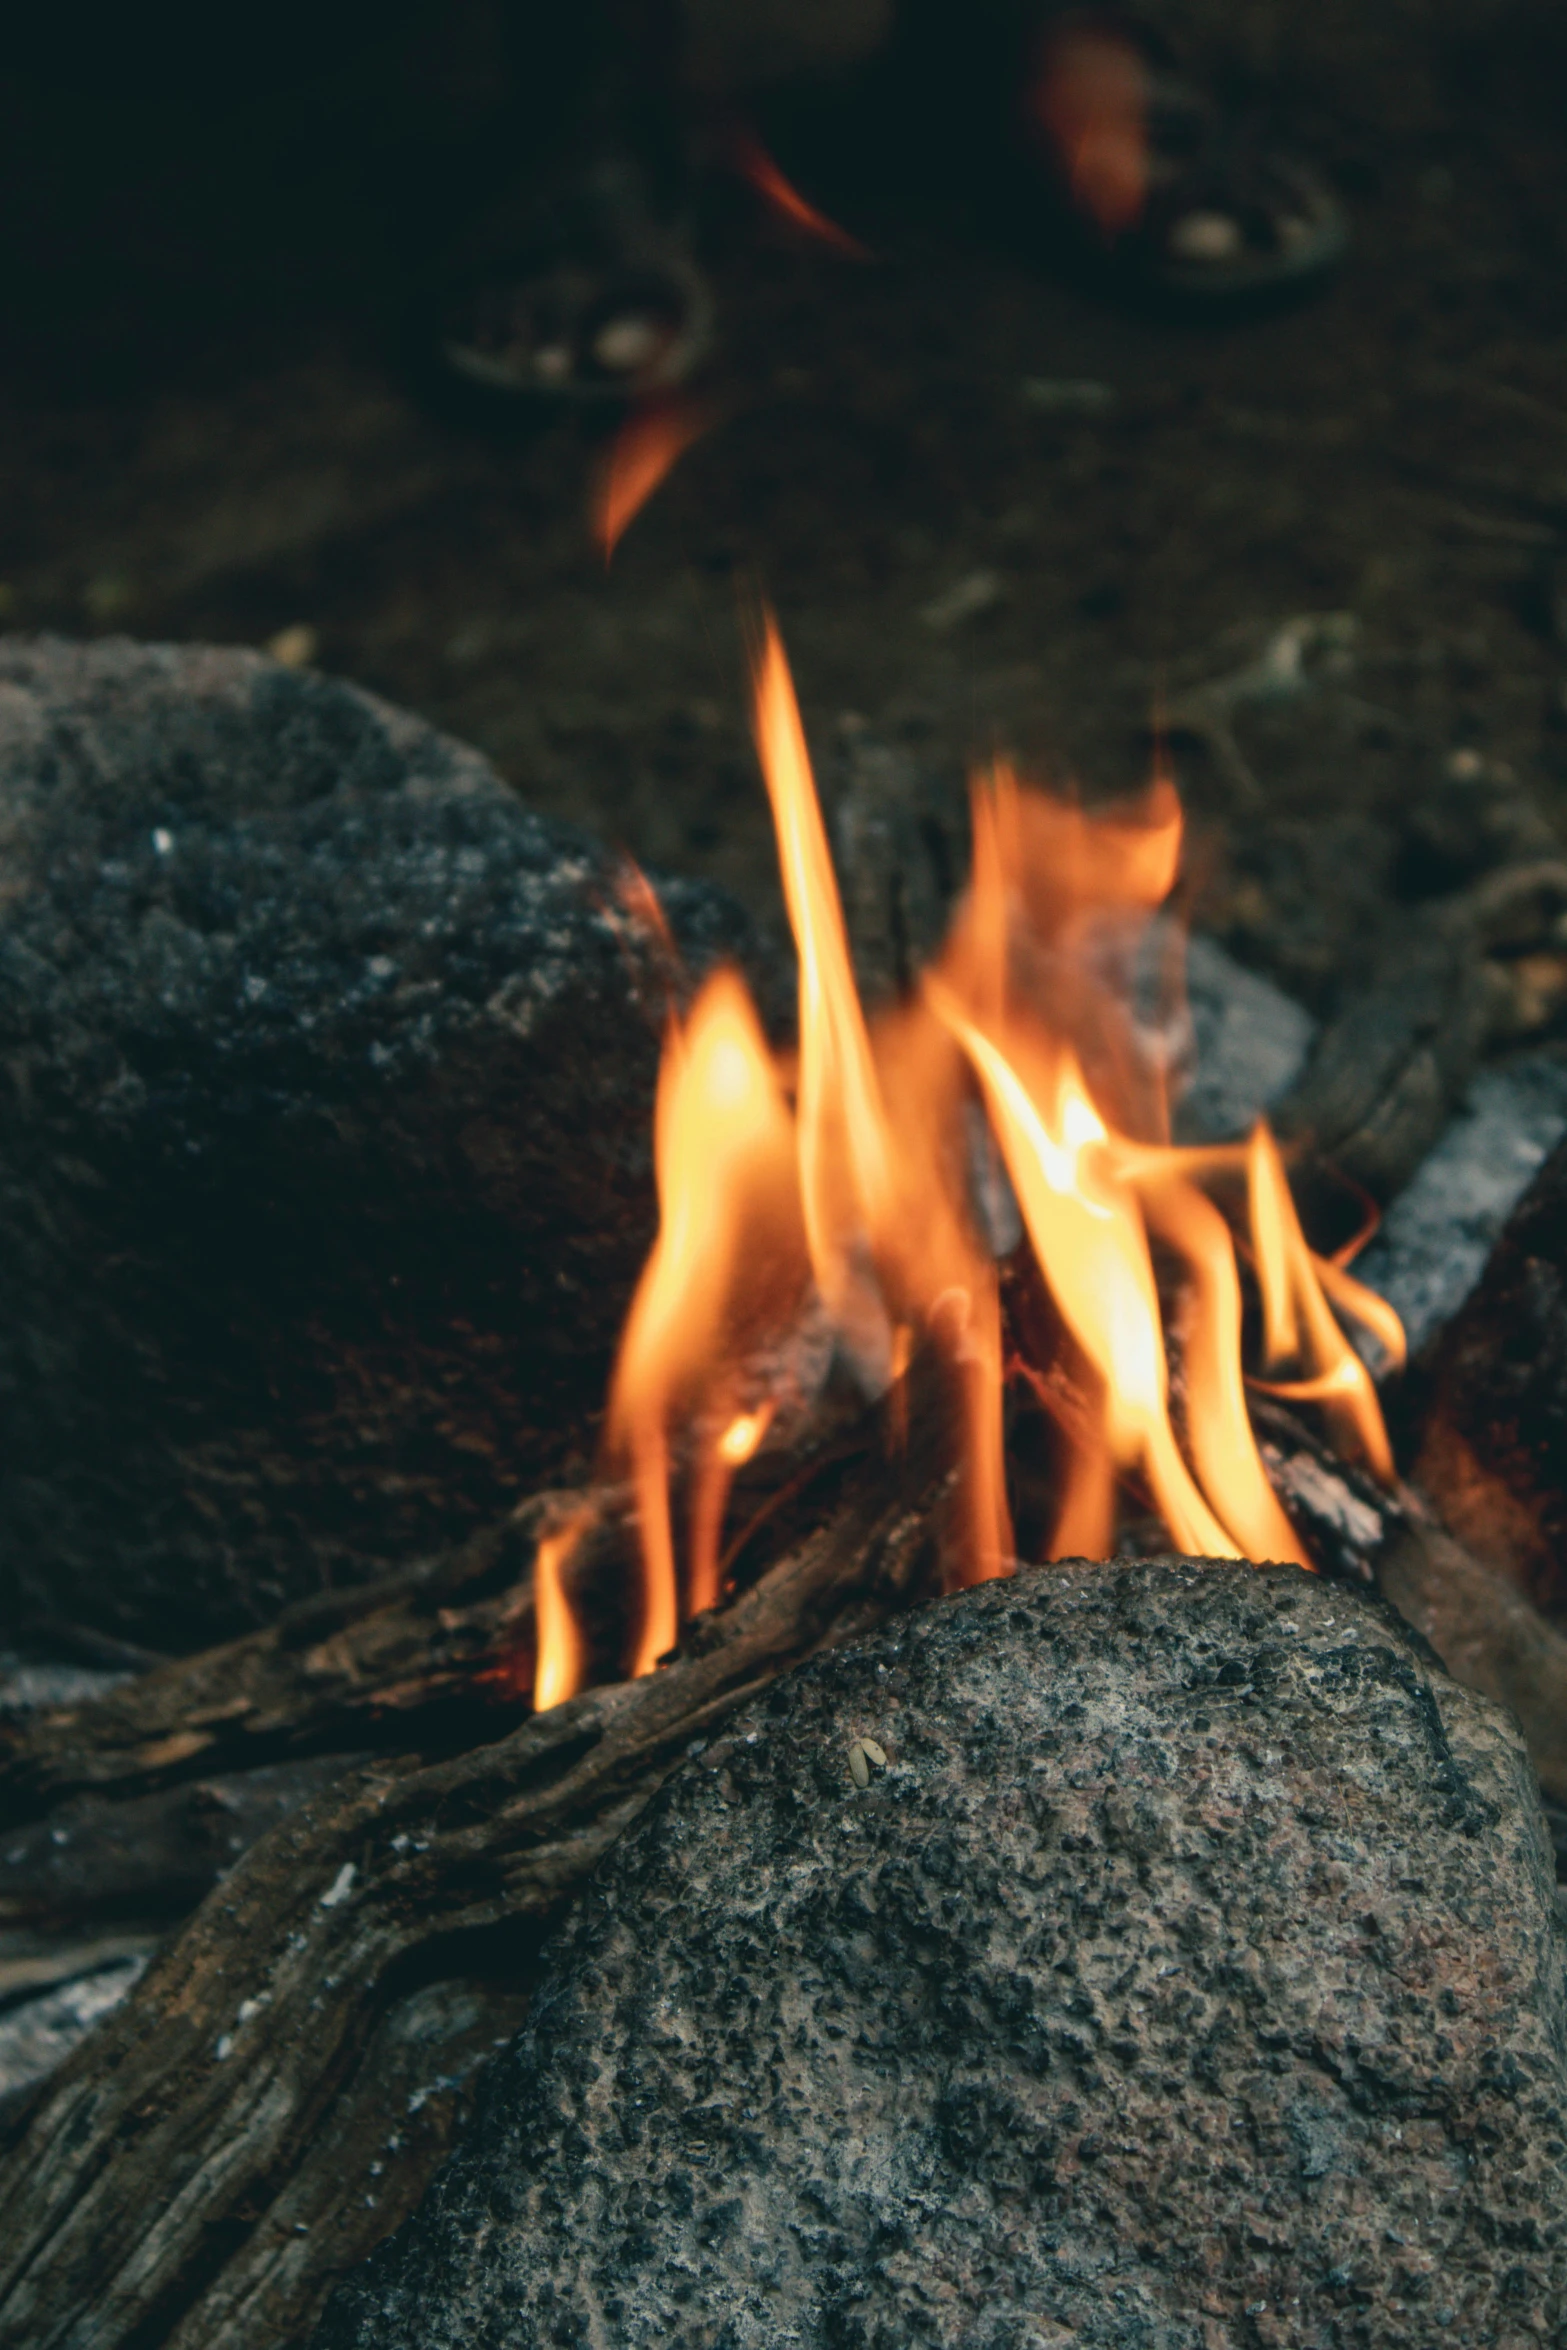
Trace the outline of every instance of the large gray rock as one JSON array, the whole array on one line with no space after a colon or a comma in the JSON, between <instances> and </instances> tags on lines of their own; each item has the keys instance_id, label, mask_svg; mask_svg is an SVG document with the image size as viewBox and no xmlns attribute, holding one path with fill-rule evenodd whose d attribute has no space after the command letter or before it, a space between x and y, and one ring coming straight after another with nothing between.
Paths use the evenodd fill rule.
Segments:
<instances>
[{"instance_id":1,"label":"large gray rock","mask_svg":"<svg viewBox=\"0 0 1567 2350\"><path fill-rule=\"evenodd\" d=\"M1512 2350L1561 2339L1567 2316L1567 2010L1549 1851L1526 1757L1507 1717L1451 1681L1378 1603L1291 1570L1158 1562L1034 1572L933 1607L784 1681L681 1772L611 1858L568 1930L526 2031L493 2069L475 2128L419 2214L330 2305L315 2350L519 2350L583 2343L621 2350L1044 2350L1044 2345L1189 2350L1260 2344ZM851 1741L867 1736L888 1758L862 1791L851 1774Z\"/></svg>"},{"instance_id":2,"label":"large gray rock","mask_svg":"<svg viewBox=\"0 0 1567 2350\"><path fill-rule=\"evenodd\" d=\"M478 756L358 691L238 651L8 640L0 649L0 1624L43 1610L175 1648L244 1628L321 1583L364 1578L501 1513L597 1409L615 1329L652 1227L650 1109L668 974L647 930L621 908L612 861L589 841L529 814ZM742 918L709 887L679 884L665 903L693 967L746 946Z\"/></svg>"}]
</instances>

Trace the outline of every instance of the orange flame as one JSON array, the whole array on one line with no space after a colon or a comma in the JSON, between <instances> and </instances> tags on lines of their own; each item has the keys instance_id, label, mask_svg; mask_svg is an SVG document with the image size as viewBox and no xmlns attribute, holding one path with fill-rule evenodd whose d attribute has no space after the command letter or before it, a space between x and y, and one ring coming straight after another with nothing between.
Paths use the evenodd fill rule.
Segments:
<instances>
[{"instance_id":1,"label":"orange flame","mask_svg":"<svg viewBox=\"0 0 1567 2350\"><path fill-rule=\"evenodd\" d=\"M655 1171L661 1224L623 1333L610 1399L609 1441L630 1456L638 1511L644 1574L642 1616L632 1667L635 1674L647 1673L676 1642L679 1608L668 1486L670 1426L679 1418L692 1428L722 1412L720 1434L701 1444L713 1475L732 1475L734 1410L727 1399L748 1328L769 1316L785 1323L797 1306L804 1270L796 1201L794 1130L776 1069L744 984L734 972L721 969L706 982L685 1024L670 1022L655 1111ZM701 1606L716 1599L716 1522L709 1506L707 1542L693 1569L694 1595Z\"/></svg>"},{"instance_id":2,"label":"orange flame","mask_svg":"<svg viewBox=\"0 0 1567 2350\"><path fill-rule=\"evenodd\" d=\"M1034 111L1058 153L1073 199L1109 239L1135 226L1144 211L1149 189L1148 68L1135 43L1107 27L1072 26L1047 43L1033 97Z\"/></svg>"},{"instance_id":3,"label":"orange flame","mask_svg":"<svg viewBox=\"0 0 1567 2350\"><path fill-rule=\"evenodd\" d=\"M592 1511L583 1510L538 1543L533 1572L536 1649L533 1701L535 1712L543 1712L573 1696L583 1684L586 1658L581 1636L563 1588L562 1574L592 1519Z\"/></svg>"},{"instance_id":4,"label":"orange flame","mask_svg":"<svg viewBox=\"0 0 1567 2350\"><path fill-rule=\"evenodd\" d=\"M730 153L735 170L775 212L797 228L831 247L845 257L863 262L872 259L868 249L810 203L796 189L753 133L739 130L730 141Z\"/></svg>"},{"instance_id":5,"label":"orange flame","mask_svg":"<svg viewBox=\"0 0 1567 2350\"><path fill-rule=\"evenodd\" d=\"M1371 1375L1349 1343L1328 1302L1329 1286L1345 1310L1371 1328L1397 1362L1402 1363L1405 1349L1402 1328L1392 1310L1340 1268L1312 1255L1300 1228L1277 1147L1263 1122L1258 1123L1248 1147L1248 1176L1259 1285L1264 1304L1266 1361L1271 1368L1293 1357L1303 1365L1304 1376L1291 1382L1257 1384L1281 1399L1324 1402L1349 1449L1365 1459L1375 1475L1389 1482L1393 1475L1392 1455Z\"/></svg>"},{"instance_id":6,"label":"orange flame","mask_svg":"<svg viewBox=\"0 0 1567 2350\"><path fill-rule=\"evenodd\" d=\"M952 1368L962 1396L967 1537L964 1581L997 1575L1012 1551L1001 1462L999 1309L994 1274L964 1224L937 1155L901 1147L904 1120L889 1117L884 1078L917 1131L933 1132L944 1093L942 1060L910 1026L886 1026L880 1069L855 985L840 901L792 682L775 622L766 614L754 677L754 725L777 837L785 897L799 958L799 1051L796 1100L800 1189L806 1234L817 1287L851 1359L870 1387L884 1387L894 1375L903 1324L909 1320L924 1329Z\"/></svg>"},{"instance_id":7,"label":"orange flame","mask_svg":"<svg viewBox=\"0 0 1567 2350\"><path fill-rule=\"evenodd\" d=\"M620 425L595 480L591 504L592 531L608 565L623 534L689 448L709 429L713 416L703 404L677 393L648 398L630 411Z\"/></svg>"},{"instance_id":8,"label":"orange flame","mask_svg":"<svg viewBox=\"0 0 1567 2350\"><path fill-rule=\"evenodd\" d=\"M1245 1143L1179 1150L1168 1145L1162 1079L1123 985L1178 879L1183 818L1167 777L1130 805L1098 813L1027 788L1003 765L975 786L973 876L941 956L911 1001L867 1016L859 995L803 726L776 623L764 614L754 660L753 717L798 959L798 1043L790 1057L773 1055L739 976L720 971L668 1031L654 1126L660 1229L630 1310L610 1394L609 1443L629 1466L640 1519L643 1595L632 1669L645 1674L676 1644L681 1618L718 1602L723 1527L733 1479L770 1436L779 1408L765 1365L815 1308L867 1393L895 1390L888 1421L903 1425L902 1381L918 1352L947 1383L961 1471L961 1536L948 1578L962 1583L1009 1572L1014 1550L1003 1455L1003 1358L997 1270L976 1209L973 1121L982 1107L1067 1348L1061 1363L1015 1363L1042 1401L1070 1373L1065 1470L1047 1556L1105 1555L1123 1484L1154 1504L1176 1546L1195 1555L1311 1562L1271 1486L1247 1413L1242 1255L1254 1266L1268 1392L1321 1405L1342 1443L1386 1479L1393 1463L1373 1384L1337 1317L1362 1325L1399 1361L1403 1334L1390 1308L1305 1242L1278 1149L1262 1123ZM670 1502L674 1478L686 1480L687 1543L683 1593Z\"/></svg>"}]
</instances>

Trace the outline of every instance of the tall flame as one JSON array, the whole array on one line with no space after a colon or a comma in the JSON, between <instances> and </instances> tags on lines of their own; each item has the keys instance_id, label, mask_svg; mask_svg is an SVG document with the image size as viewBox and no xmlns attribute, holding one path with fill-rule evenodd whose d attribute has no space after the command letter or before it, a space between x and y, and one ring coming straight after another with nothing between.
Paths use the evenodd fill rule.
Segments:
<instances>
[{"instance_id":1,"label":"tall flame","mask_svg":"<svg viewBox=\"0 0 1567 2350\"><path fill-rule=\"evenodd\" d=\"M1304 1238L1280 1154L1264 1123L1243 1143L1183 1150L1169 1145L1162 1073L1127 992L1180 868L1182 818L1172 783L1158 778L1137 802L1101 814L1027 788L1003 765L975 784L973 874L940 957L911 999L867 1018L855 982L843 914L798 706L776 623L765 614L755 653L752 712L798 959L798 1043L790 1056L773 1054L740 976L721 969L668 1025L653 1139L660 1226L625 1324L610 1395L607 1440L636 1494L643 1578L631 1670L646 1674L677 1642L681 1620L720 1599L722 1544L733 1479L785 1425L776 1366L815 1315L868 1395L894 1390L890 1424L901 1424L901 1382L918 1356L949 1395L962 1501L949 1581L1009 1573L1015 1553L1002 1450L1006 1370L1015 1366L1048 1406L1069 1381L1062 1478L1047 1556L1105 1555L1123 1486L1155 1510L1187 1554L1310 1562L1269 1481L1247 1411L1245 1260L1253 1267L1265 1391L1320 1406L1343 1447L1389 1478L1392 1457L1373 1383L1338 1317L1365 1327L1395 1362L1404 1343L1396 1315ZM981 1108L1060 1334L1061 1359L1004 1362L997 1268L978 1204L974 1121ZM570 1692L582 1671L560 1579L574 1539L569 1530L541 1546L536 1573L540 1705ZM685 1491L685 1541L677 1544L672 1489Z\"/></svg>"},{"instance_id":2,"label":"tall flame","mask_svg":"<svg viewBox=\"0 0 1567 2350\"><path fill-rule=\"evenodd\" d=\"M754 676L754 729L773 814L785 895L799 960L798 1152L803 1213L815 1280L847 1352L871 1388L887 1383L910 1328L922 1329L955 1375L961 1399L966 1535L961 1579L982 1580L1001 1572L1012 1548L1001 1456L999 1307L994 1273L965 1222L952 1173L933 1149L945 1103L940 1056L934 1063L908 1029L885 1025L879 1066L855 984L840 899L793 687L776 623L765 616ZM890 1117L885 1080L895 1089L908 1120ZM908 1148L910 1127L923 1142Z\"/></svg>"}]
</instances>

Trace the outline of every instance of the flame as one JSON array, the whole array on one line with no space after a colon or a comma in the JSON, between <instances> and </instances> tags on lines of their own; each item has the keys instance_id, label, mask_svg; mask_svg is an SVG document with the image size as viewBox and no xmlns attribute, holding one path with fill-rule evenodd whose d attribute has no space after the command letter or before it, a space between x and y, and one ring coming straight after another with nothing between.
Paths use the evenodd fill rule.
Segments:
<instances>
[{"instance_id":1,"label":"flame","mask_svg":"<svg viewBox=\"0 0 1567 2350\"><path fill-rule=\"evenodd\" d=\"M780 170L774 159L753 133L739 129L730 140L730 155L735 170L778 215L795 227L833 248L842 256L862 262L872 258L867 248L806 200Z\"/></svg>"},{"instance_id":2,"label":"flame","mask_svg":"<svg viewBox=\"0 0 1567 2350\"><path fill-rule=\"evenodd\" d=\"M643 1567L642 1615L632 1672L647 1673L676 1642L679 1608L669 1497L669 1429L679 1417L695 1430L724 1398L749 1320L794 1311L803 1274L795 1188L795 1134L779 1077L744 984L727 968L708 979L684 1024L670 1021L656 1101L654 1151L660 1227L623 1332L610 1398L609 1441L630 1458L639 1519ZM719 1472L733 1473L721 1446L737 1415L725 1407L720 1435L701 1444ZM706 1553L693 1574L703 1606L716 1598L716 1573Z\"/></svg>"},{"instance_id":3,"label":"flame","mask_svg":"<svg viewBox=\"0 0 1567 2350\"><path fill-rule=\"evenodd\" d=\"M1032 96L1033 110L1058 154L1073 200L1111 240L1134 226L1143 215L1149 190L1148 68L1135 43L1111 28L1079 25L1067 28L1047 43Z\"/></svg>"},{"instance_id":4,"label":"flame","mask_svg":"<svg viewBox=\"0 0 1567 2350\"><path fill-rule=\"evenodd\" d=\"M880 1067L858 996L837 887L798 707L776 623L764 615L754 677L754 730L774 818L785 897L799 958L799 1049L796 1100L800 1193L816 1286L858 1371L873 1390L893 1381L909 1323L927 1331L957 1380L964 1437L965 1582L1000 1573L1012 1550L1001 1459L999 1306L994 1271L965 1227L951 1173L930 1150L909 1151L898 1139L908 1131L934 1135L950 1090L950 1065L915 1023L886 1023ZM901 1114L890 1115L889 1088Z\"/></svg>"},{"instance_id":5,"label":"flame","mask_svg":"<svg viewBox=\"0 0 1567 2350\"><path fill-rule=\"evenodd\" d=\"M592 530L608 565L625 530L663 482L684 453L708 430L713 418L707 407L685 395L674 393L647 398L628 413L620 425L595 480L591 503Z\"/></svg>"},{"instance_id":6,"label":"flame","mask_svg":"<svg viewBox=\"0 0 1567 2350\"><path fill-rule=\"evenodd\" d=\"M758 1409L736 1415L718 1440L716 1447L717 1456L727 1468L736 1469L746 1464L754 1455L763 1440L773 1415L771 1403L764 1402Z\"/></svg>"},{"instance_id":7,"label":"flame","mask_svg":"<svg viewBox=\"0 0 1567 2350\"><path fill-rule=\"evenodd\" d=\"M535 1711L543 1712L573 1696L583 1684L586 1658L581 1636L563 1589L562 1574L592 1520L593 1513L584 1509L538 1543L533 1572L536 1654L533 1702Z\"/></svg>"},{"instance_id":8,"label":"flame","mask_svg":"<svg viewBox=\"0 0 1567 2350\"><path fill-rule=\"evenodd\" d=\"M1167 1365L1147 1233L1126 1185L1117 1182L1106 1129L1089 1100L1071 1054L1063 1054L1042 1104L1004 1052L965 1016L938 979L930 978L926 986L938 1015L962 1045L979 1078L1033 1248L1068 1328L1102 1382L1104 1439L1116 1468L1141 1470L1178 1547L1195 1555L1237 1556L1239 1547L1203 1498L1176 1444L1167 1406Z\"/></svg>"},{"instance_id":9,"label":"flame","mask_svg":"<svg viewBox=\"0 0 1567 2350\"><path fill-rule=\"evenodd\" d=\"M840 902L799 712L776 624L766 616L754 681L754 727L778 841L784 894L798 953L800 1049L797 1091L801 1192L813 1272L827 1308L846 1328L866 1319L865 1345L891 1348L891 1332L884 1309L862 1276L859 1245L891 1223L895 1196L895 1146L888 1130L868 1036L852 971Z\"/></svg>"},{"instance_id":10,"label":"flame","mask_svg":"<svg viewBox=\"0 0 1567 2350\"><path fill-rule=\"evenodd\" d=\"M1390 1482L1393 1475L1393 1459L1374 1385L1365 1364L1353 1350L1329 1303L1329 1284L1345 1309L1373 1330L1401 1364L1405 1341L1396 1314L1343 1270L1313 1255L1302 1234L1277 1147L1264 1122L1258 1121L1246 1153L1259 1288L1264 1302L1265 1357L1270 1369L1294 1357L1304 1373L1293 1381L1257 1384L1281 1399L1324 1402L1348 1449L1363 1458L1376 1476Z\"/></svg>"},{"instance_id":11,"label":"flame","mask_svg":"<svg viewBox=\"0 0 1567 2350\"><path fill-rule=\"evenodd\" d=\"M1186 1554L1312 1564L1271 1485L1249 1420L1245 1267L1252 1267L1259 1329L1256 1388L1320 1407L1342 1446L1389 1479L1393 1462L1373 1383L1339 1317L1365 1328L1397 1362L1403 1333L1391 1309L1305 1241L1279 1150L1262 1122L1243 1144L1172 1148L1160 1060L1134 1014L1135 982L1181 868L1182 815L1173 783L1159 775L1135 801L1098 813L1027 787L1002 763L974 784L972 877L941 954L909 1001L867 1014L859 994L802 720L776 622L763 614L753 663L753 721L798 960L798 1039L792 1054L773 1053L739 974L720 970L668 1029L654 1120L659 1229L624 1330L609 1401L608 1442L636 1492L643 1577L632 1670L645 1674L677 1643L681 1619L719 1602L724 1524L734 1478L782 1427L777 1365L801 1330L820 1327L868 1396L888 1395L889 1432L907 1430L909 1378L923 1364L948 1398L961 1501L947 1574L957 1584L1009 1572L1015 1554L1004 1464L1004 1396L1013 1371L1060 1423L1064 1459L1047 1556L1106 1555L1123 1490L1154 1508ZM989 1150L998 1151L1059 1336L1059 1354L1004 1360L998 1269L979 1202L998 1183ZM559 1558L540 1549L540 1610L560 1617ZM672 1489L685 1488L684 1573L677 1555Z\"/></svg>"}]
</instances>

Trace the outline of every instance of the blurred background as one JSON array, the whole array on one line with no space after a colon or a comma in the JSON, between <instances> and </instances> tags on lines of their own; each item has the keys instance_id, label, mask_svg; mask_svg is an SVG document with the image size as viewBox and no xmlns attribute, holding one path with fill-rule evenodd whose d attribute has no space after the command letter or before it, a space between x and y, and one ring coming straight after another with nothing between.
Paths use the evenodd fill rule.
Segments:
<instances>
[{"instance_id":1,"label":"blurred background","mask_svg":"<svg viewBox=\"0 0 1567 2350\"><path fill-rule=\"evenodd\" d=\"M587 825L656 869L709 873L764 912L773 904L772 845L745 728L735 587L760 580L777 602L828 773L883 743L957 782L969 757L1004 741L1035 771L1113 791L1141 776L1161 711L1201 844L1202 922L1321 1008L1364 954L1375 908L1448 888L1481 852L1439 809L1480 780L1560 834L1567 797L1567 34L1558 12L1480 0L1161 1L1105 26L1262 154L1303 156L1349 225L1344 258L1306 284L1218 302L1168 300L1078 220L1026 119L1048 13L952 0L719 0L543 9L519 0L273 0L262 10L42 11L8 35L0 113L0 626L268 645L405 703L478 746L530 803ZM712 309L700 435L606 563L588 515L617 404L486 389L449 366L450 323L475 286L521 270L567 191L613 155L631 156L637 218L689 258ZM856 256L758 194L758 154L864 251Z\"/></svg>"}]
</instances>

